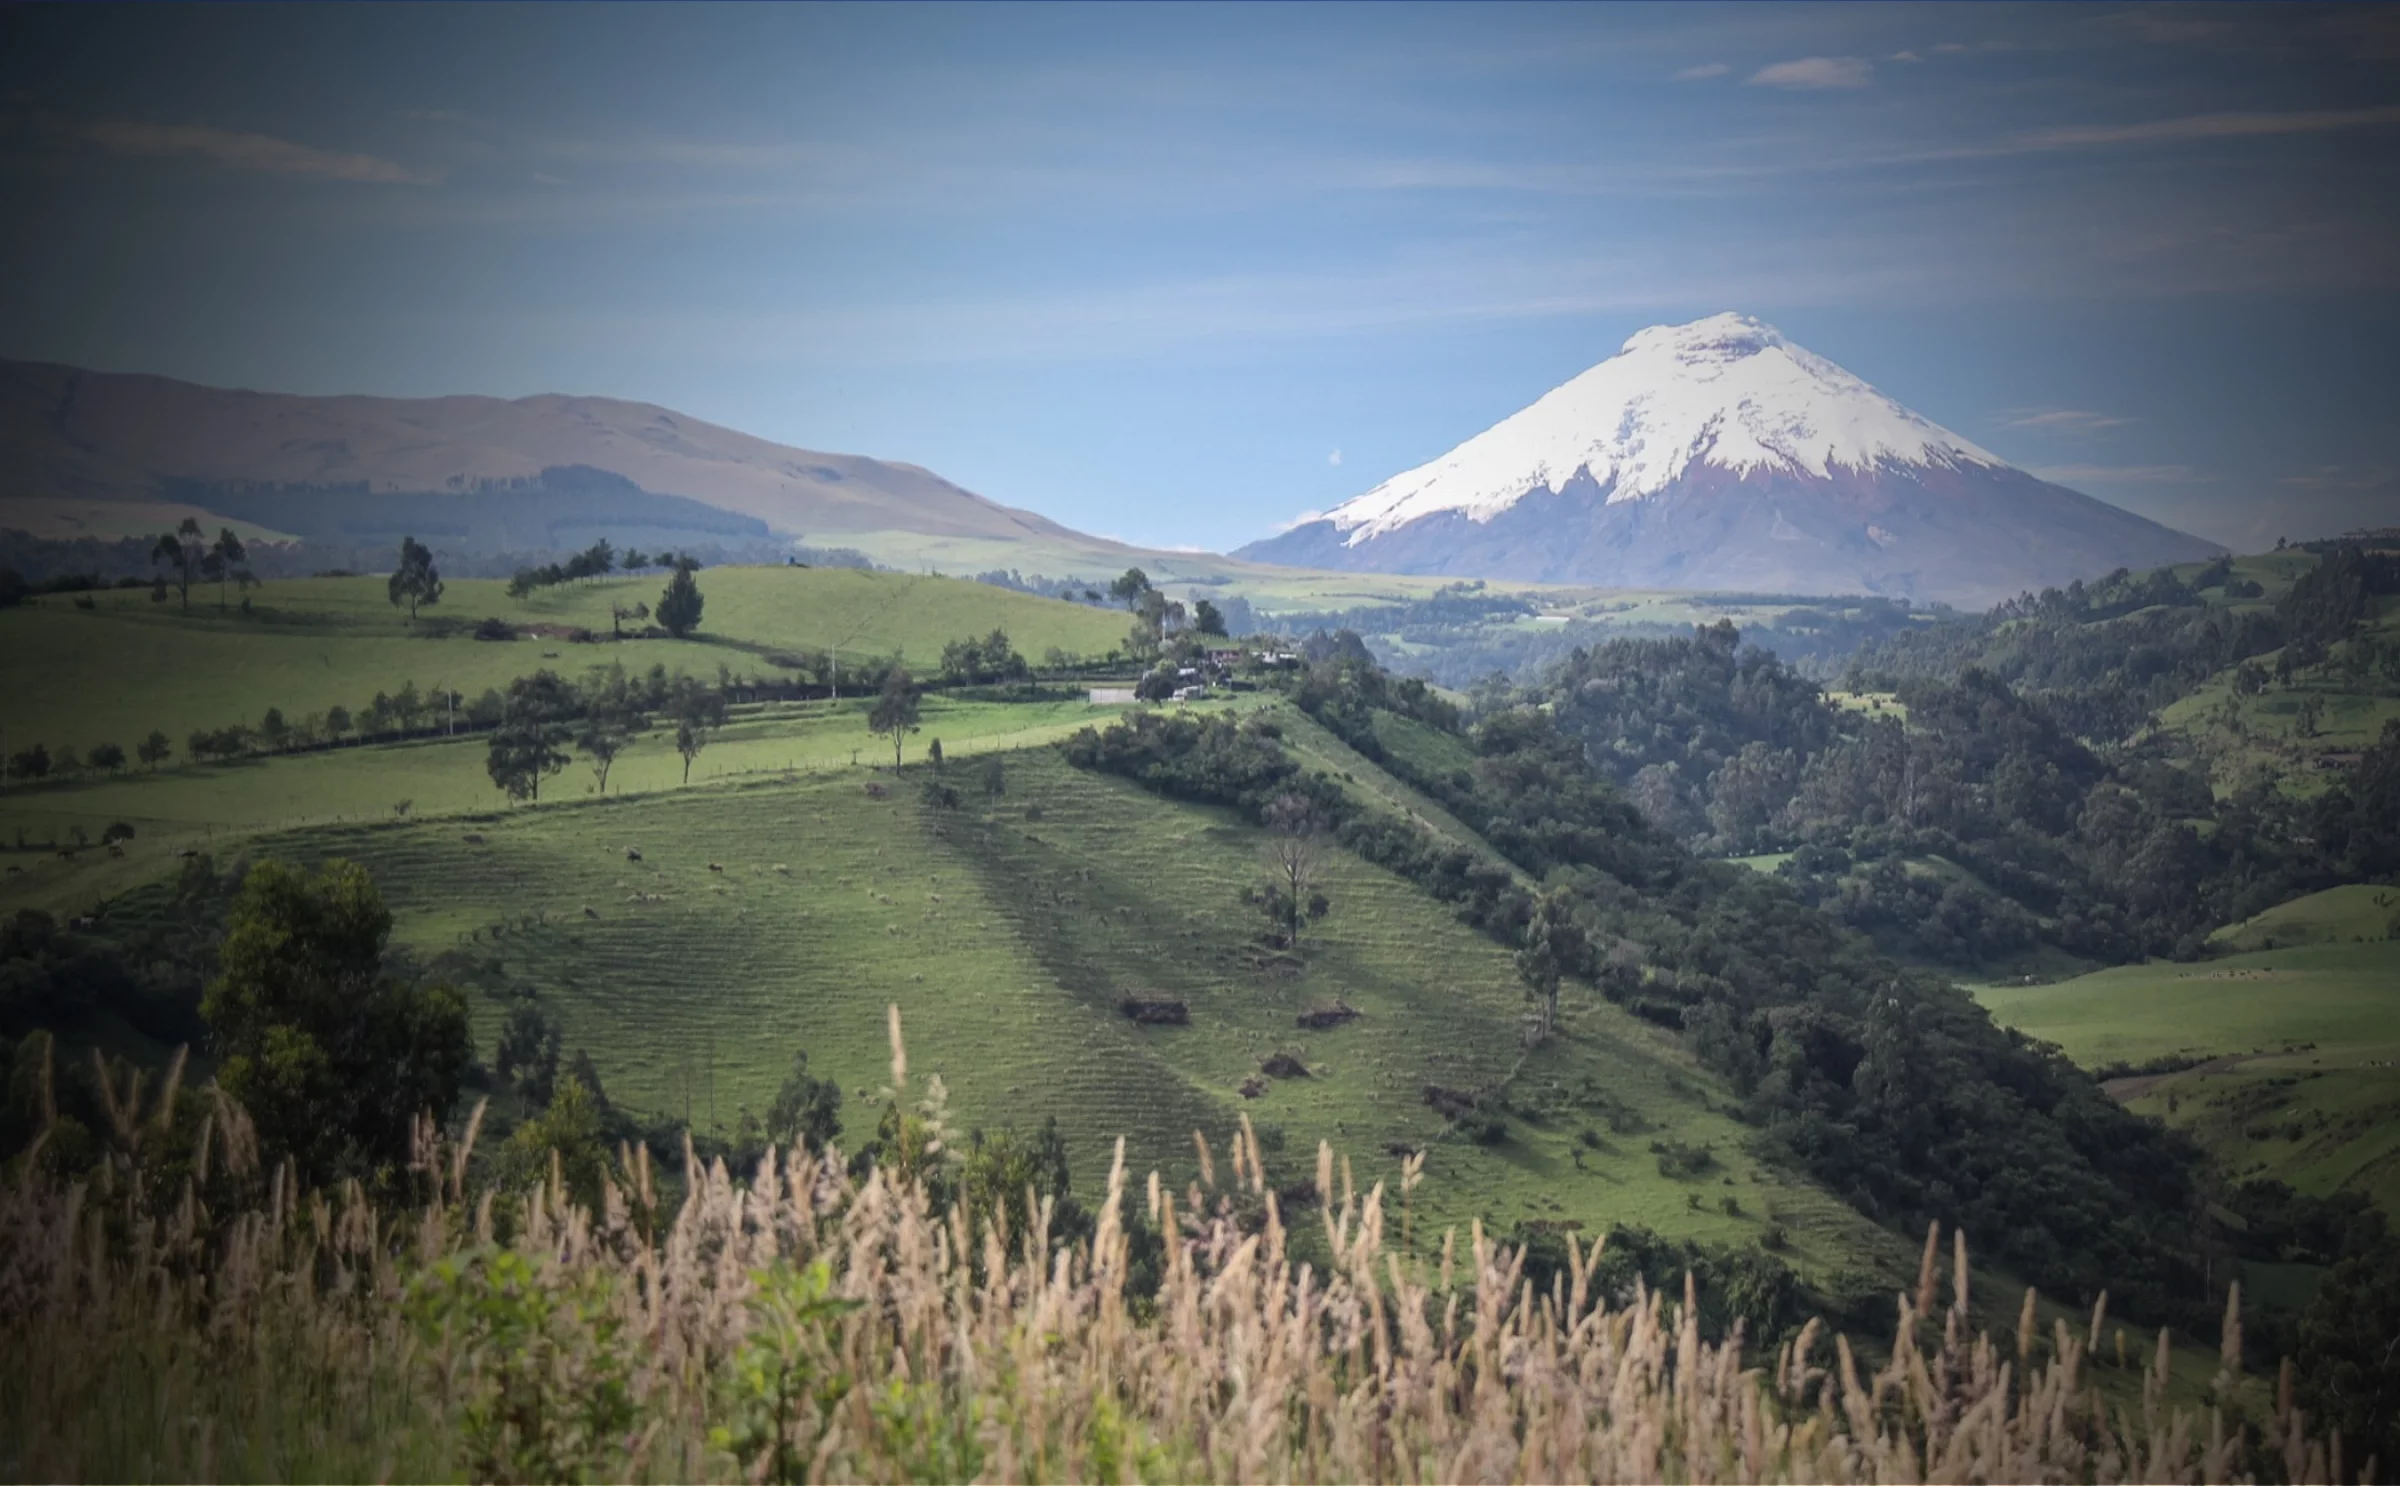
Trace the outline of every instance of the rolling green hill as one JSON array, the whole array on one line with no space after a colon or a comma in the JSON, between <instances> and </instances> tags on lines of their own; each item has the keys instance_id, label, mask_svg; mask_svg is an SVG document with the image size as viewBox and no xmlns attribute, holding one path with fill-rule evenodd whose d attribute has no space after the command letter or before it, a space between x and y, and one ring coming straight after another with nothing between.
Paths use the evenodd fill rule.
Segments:
<instances>
[{"instance_id":1,"label":"rolling green hill","mask_svg":"<svg viewBox=\"0 0 2400 1486\"><path fill-rule=\"evenodd\" d=\"M654 729L617 762L606 801L580 764L550 784L539 807L500 807L478 736L367 744L54 780L0 797L0 844L71 845L122 821L136 833L113 852L8 851L0 903L71 913L150 902L195 849L217 860L349 856L369 866L398 915L402 941L475 987L479 1043L489 1057L502 1019L528 992L628 1110L728 1136L769 1101L798 1049L857 1098L884 1080L883 1006L902 1005L919 1071L944 1074L961 1125L1061 1121L1080 1171L1098 1170L1115 1135L1131 1135L1139 1161L1182 1170L1194 1128L1219 1135L1246 1111L1286 1153L1279 1179L1306 1177L1321 1138L1379 1172L1401 1147L1430 1147L1424 1211L1494 1224L1641 1225L1746 1248L1767 1237L1812 1277L1900 1266L1894 1240L1817 1186L1753 1157L1732 1093L1665 1032L1587 993L1567 997L1560 1037L1528 1058L1519 1037L1524 1001L1508 951L1391 872L1337 851L1327 881L1335 908L1297 962L1257 949L1257 917L1241 895L1259 875L1259 831L1215 807L1176 803L1065 764L1047 744L1114 711L1071 701L991 702L929 696L910 758L942 740L956 809L923 798L921 766L893 781L858 699L737 706L685 784L668 739ZM54 597L0 618L21 637L43 704L15 720L77 750L148 718L167 731L346 703L408 679L473 692L544 665L571 675L601 660L757 670L770 654L823 648L928 663L949 640L1003 626L1022 649L1105 650L1123 637L1123 616L966 582L849 570L728 569L701 574L709 605L700 642L472 641L462 622L496 612L513 624L606 629L609 604L651 594L658 580L616 580L507 599L497 583L458 581L411 633L374 578L278 583L255 594L252 614L218 613L205 589L188 615L139 591L99 593L89 611ZM1467 826L1303 717L1284 712L1294 753L1380 810L1482 848ZM1496 1094L1488 1146L1454 1133L1424 1098L1427 1084ZM1185 1000L1192 1025L1136 1027L1116 1010L1125 993ZM1458 739L1389 717L1385 730L1428 760L1466 761ZM1340 1000L1363 1014L1345 1027L1303 1031L1299 1013ZM123 682L80 698L66 683L99 665ZM1268 1077L1262 1061L1289 1053L1308 1076ZM1682 1153L1681 1175L1665 1175L1654 1143ZM985 793L982 769L998 754L1003 793Z\"/></svg>"},{"instance_id":2,"label":"rolling green hill","mask_svg":"<svg viewBox=\"0 0 2400 1486\"><path fill-rule=\"evenodd\" d=\"M1902 1264L1901 1245L1820 1190L1751 1157L1729 1093L1667 1034L1594 997L1573 1000L1560 1039L1527 1058L1517 1034L1523 999L1508 953L1391 873L1338 853L1326 880L1334 907L1297 962L1258 950L1243 889L1258 877L1260 833L1214 808L1174 804L1036 749L1001 753L1001 794L986 793L977 764L948 769L962 802L950 809L922 798L920 769L877 799L864 772L741 783L526 810L270 832L244 849L306 862L339 855L367 865L397 915L399 939L474 983L481 1044L526 992L594 1062L611 1100L725 1136L767 1105L797 1050L845 1088L855 1139L873 1113L862 1096L888 1080L882 1008L902 1007L915 1071L942 1075L961 1127L1061 1123L1080 1173L1104 1169L1109 1141L1127 1134L1136 1168L1189 1169L1195 1128L1218 1138L1245 1112L1260 1125L1280 1182L1307 1177L1319 1139L1354 1155L1363 1182L1395 1177L1400 1147L1431 1149L1419 1211L1446 1221L1644 1226L1749 1247L1775 1223L1807 1274ZM1500 1138L1488 1147L1453 1134L1422 1096L1425 1085L1506 1090ZM1136 1026L1116 1006L1123 995L1183 1000L1190 1026ZM1339 999L1362 1014L1339 1028L1301 1030L1297 1015ZM1685 1176L1664 1176L1654 1141L1707 1152ZM1268 1078L1260 1064L1279 1052L1300 1060L1307 1077Z\"/></svg>"},{"instance_id":3,"label":"rolling green hill","mask_svg":"<svg viewBox=\"0 0 2400 1486\"><path fill-rule=\"evenodd\" d=\"M1019 651L1038 661L1050 647L1096 657L1123 643L1128 626L1122 613L1045 599L964 580L815 568L756 567L709 570L699 575L706 606L700 630L688 641L657 639L585 644L532 632L510 642L477 642L468 632L482 618L610 634L610 605L656 602L664 579L636 576L542 590L518 602L495 580L457 579L413 627L389 602L382 577L278 581L255 592L250 613L217 609L214 589L195 585L188 614L173 600L154 604L147 590L107 590L88 595L90 610L58 594L0 613L10 704L8 750L42 742L53 750L114 742L128 751L153 728L165 732L180 756L189 730L258 724L268 707L295 721L337 705L359 712L378 691L455 689L469 698L546 665L571 676L612 661L638 672L654 665L713 678L720 663L746 675L786 671L776 660L829 651L849 660L901 658L922 669L937 661L945 643L1003 628Z\"/></svg>"},{"instance_id":4,"label":"rolling green hill","mask_svg":"<svg viewBox=\"0 0 2400 1486\"><path fill-rule=\"evenodd\" d=\"M114 716L227 696L296 713L398 685L373 669L434 656L419 685L458 688L648 656L712 681L724 657L731 713L690 782L655 723L617 765L606 800L580 764L544 788L540 805L504 807L483 769L485 740L434 736L52 781L0 800L0 845L74 843L122 821L136 833L116 850L14 852L0 903L140 922L196 849L221 866L262 855L364 862L396 912L404 945L470 990L486 1054L512 1010L538 1007L623 1109L731 1139L771 1100L797 1051L849 1093L857 1139L884 1066L881 1008L901 1005L919 1070L943 1074L961 1127L1058 1121L1082 1171L1122 1132L1140 1165L1177 1166L1193 1132L1259 1120L1284 1181L1308 1176L1320 1138L1370 1165L1430 1150L1426 1212L1498 1226L1631 1224L1792 1259L1826 1285L1906 1267L1895 1231L1962 1220L2044 1284L2079 1294L2108 1266L2135 1266L2119 1300L2180 1317L2212 1303L2173 1233L2192 1176L2058 1058L2008 1040L1960 993L1878 954L1774 874L1696 860L1594 770L1602 711L1500 696L1476 725L1426 686L1395 681L1351 649L1256 692L1057 749L1047 747L1119 712L1070 699L930 697L904 773L878 768L861 698L743 703L741 674L814 666L813 650L931 661L950 640L1004 626L1022 650L1101 650L1123 638L1123 615L953 580L792 568L708 570L702 639L577 643L656 579L548 589L523 602L463 581L410 632L374 578L274 585L243 615L120 592L0 616L32 641L80 633L85 664L114 636L124 688L41 699L36 719ZM1265 804L1293 789L1323 812L1331 912L1296 957L1261 946ZM1568 952L1559 1036L1528 1053L1519 951L1542 916L1590 947ZM1822 705L1807 684L1733 655L1720 634L1700 642L1699 670L1723 657L1752 706ZM1943 893L1994 869L1930 840L1893 856L1894 879ZM1119 1012L1125 996L1183 1004L1189 1025L1138 1025ZM475 642L469 622L491 611L541 637ZM1960 703L1928 695L1883 713L1891 730ZM1339 1000L1360 1019L1310 1031L1297 1018ZM1810 722L1794 736L1820 750L1840 734ZM920 763L939 736L949 765Z\"/></svg>"}]
</instances>

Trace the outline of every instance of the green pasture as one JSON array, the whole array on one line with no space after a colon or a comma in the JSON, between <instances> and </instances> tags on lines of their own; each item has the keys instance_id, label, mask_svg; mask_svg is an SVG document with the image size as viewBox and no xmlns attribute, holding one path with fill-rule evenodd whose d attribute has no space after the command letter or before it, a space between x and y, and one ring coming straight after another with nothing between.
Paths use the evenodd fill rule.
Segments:
<instances>
[{"instance_id":1,"label":"green pasture","mask_svg":"<svg viewBox=\"0 0 2400 1486\"><path fill-rule=\"evenodd\" d=\"M77 909L155 873L183 847L216 850L247 835L317 823L340 823L530 808L509 805L486 773L487 737L469 736L367 745L55 781L0 794L0 904ZM890 743L866 731L869 700L826 701L739 708L693 763L692 786L765 774L857 774L889 765ZM935 696L923 700L920 730L906 744L906 757L919 760L937 738L953 760L1050 743L1123 710L1076 701L1002 704ZM611 797L685 788L682 764L669 729L654 726L617 759L607 782ZM594 798L598 777L580 757L543 784L544 803ZM108 826L119 821L134 827L137 835L114 855L95 846ZM58 849L89 846L62 859Z\"/></svg>"},{"instance_id":2,"label":"green pasture","mask_svg":"<svg viewBox=\"0 0 2400 1486\"><path fill-rule=\"evenodd\" d=\"M2048 985L1980 987L1975 994L2000 1022L2061 1046L2070 1057L2089 1067L2113 1061L2137 1063L2160 1056L2249 1054L2304 1041L2327 1046L2378 1045L2400 1039L2400 941L2366 944L2329 944L2246 953L2188 964L2161 962L2116 967Z\"/></svg>"},{"instance_id":3,"label":"green pasture","mask_svg":"<svg viewBox=\"0 0 2400 1486\"><path fill-rule=\"evenodd\" d=\"M1086 657L1104 655L1124 643L1132 623L1123 611L1037 597L967 579L868 572L859 569L749 567L706 570L698 576L706 601L701 639L793 653L832 650L848 656L886 657L897 653L914 666L931 666L948 642L1003 628L1019 651L1037 663L1052 646ZM611 603L655 602L664 578L615 579L538 590L520 603L509 601L497 584L490 611L514 622L544 621L608 631Z\"/></svg>"},{"instance_id":4,"label":"green pasture","mask_svg":"<svg viewBox=\"0 0 2400 1486\"><path fill-rule=\"evenodd\" d=\"M2369 942L2400 937L2400 889L2355 883L2292 899L2239 924L2222 927L2210 936L2211 944L2237 950L2270 950L2307 945Z\"/></svg>"},{"instance_id":5,"label":"green pasture","mask_svg":"<svg viewBox=\"0 0 2400 1486\"><path fill-rule=\"evenodd\" d=\"M1664 1033L1595 998L1571 998L1560 1038L1528 1057L1517 1034L1524 1003L1509 955L1399 878L1335 852L1325 882L1334 907L1295 962L1260 949L1243 889L1261 874L1259 835L1220 811L1173 804L1039 749L1005 753L997 796L974 762L880 774L796 775L453 817L327 824L262 836L249 849L306 861L341 855L368 865L397 915L399 938L472 984L485 1048L515 997L528 991L593 1058L612 1100L723 1132L770 1101L796 1049L841 1081L853 1141L872 1125L870 1092L889 1081L883 1008L902 1007L915 1088L939 1074L961 1127L1060 1120L1083 1182L1096 1183L1121 1132L1136 1164L1189 1176L1195 1128L1219 1144L1243 1112L1259 1122L1283 1181L1308 1176L1320 1138L1351 1157L1361 1183L1396 1178L1400 1145L1432 1150L1418 1211L1445 1221L1637 1222L1720 1241L1751 1242L1777 1220L1810 1270L1898 1261L1892 1241L1824 1193L1754 1162L1728 1095ZM1504 1140L1487 1147L1452 1138L1421 1096L1426 1084L1497 1090L1507 1103ZM1192 1025L1136 1027L1116 1009L1124 994L1185 1000ZM1651 1141L1709 1147L1713 1164L1686 1180L1662 1176ZM1346 1027L1304 1032L1294 1018L1337 997L1364 1014ZM1259 1064L1277 1051L1301 1058L1309 1078L1265 1079ZM952 809L924 797L936 777L960 794ZM1350 769L1360 789L1400 789Z\"/></svg>"},{"instance_id":6,"label":"green pasture","mask_svg":"<svg viewBox=\"0 0 2400 1486\"><path fill-rule=\"evenodd\" d=\"M1053 601L969 581L840 569L716 568L699 575L707 610L695 639L582 644L531 635L512 642L478 642L463 632L482 617L610 631L609 606L656 601L662 578L623 578L541 591L519 603L498 580L461 579L412 627L388 601L382 577L275 581L252 594L253 613L217 609L215 587L194 586L192 610L153 602L147 589L100 591L88 611L57 595L0 614L0 644L11 696L5 727L10 751L37 741L82 752L103 741L131 749L154 728L165 732L180 754L191 730L256 724L270 706L295 720L339 704L357 713L379 691L456 689L470 697L546 666L572 676L609 661L713 677L720 663L746 675L772 672L772 655L831 649L851 658L900 656L921 669L933 666L947 642L1004 628L1019 651L1038 663L1050 646L1094 656L1121 644L1130 625L1122 613Z\"/></svg>"},{"instance_id":7,"label":"green pasture","mask_svg":"<svg viewBox=\"0 0 2400 1486\"><path fill-rule=\"evenodd\" d=\"M2233 1176L2274 1176L2308 1192L2359 1190L2400 1214L2400 939L2336 943L2341 928L2361 924L2379 889L2343 889L2290 903L2231 931L2238 938L2271 927L2323 934L2323 942L2238 954L2188 965L2161 963L2108 969L2048 986L1979 988L1977 995L1999 1021L2059 1045L2085 1066L2173 1057L2203 1060L2195 1068L2111 1086L2133 1108L2187 1129Z\"/></svg>"},{"instance_id":8,"label":"green pasture","mask_svg":"<svg viewBox=\"0 0 2400 1486\"><path fill-rule=\"evenodd\" d=\"M2273 1177L2306 1192L2360 1191L2389 1212L2400 1216L2400 1029L2379 1043L2317 1044L2180 1073L2148 1084L2128 1099L2129 1106L2187 1130L2232 1178Z\"/></svg>"}]
</instances>

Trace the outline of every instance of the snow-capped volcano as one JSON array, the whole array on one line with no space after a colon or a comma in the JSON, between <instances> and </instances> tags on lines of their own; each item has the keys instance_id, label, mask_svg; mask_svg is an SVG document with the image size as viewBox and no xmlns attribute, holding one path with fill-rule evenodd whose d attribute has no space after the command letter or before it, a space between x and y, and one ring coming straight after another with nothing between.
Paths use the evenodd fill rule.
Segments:
<instances>
[{"instance_id":1,"label":"snow-capped volcano","mask_svg":"<svg viewBox=\"0 0 2400 1486\"><path fill-rule=\"evenodd\" d=\"M1441 510L1485 522L1536 489L1558 490L1580 472L1602 488L1609 504L1659 494L1699 462L1739 474L1765 470L1829 478L1839 469L1858 471L1884 465L2005 467L2005 461L1917 415L1838 366L1788 341L1776 329L1748 316L1726 312L1684 325L1648 327L1629 338L1618 353L1436 460L1395 477L1325 514L1353 546Z\"/></svg>"},{"instance_id":2,"label":"snow-capped volcano","mask_svg":"<svg viewBox=\"0 0 2400 1486\"><path fill-rule=\"evenodd\" d=\"M1728 313L1638 332L1614 355L1467 442L1240 555L1314 566L1607 584L1771 588L1795 592L1886 592L1977 603L2120 566L2209 555L2214 546L2025 474L1748 316Z\"/></svg>"}]
</instances>

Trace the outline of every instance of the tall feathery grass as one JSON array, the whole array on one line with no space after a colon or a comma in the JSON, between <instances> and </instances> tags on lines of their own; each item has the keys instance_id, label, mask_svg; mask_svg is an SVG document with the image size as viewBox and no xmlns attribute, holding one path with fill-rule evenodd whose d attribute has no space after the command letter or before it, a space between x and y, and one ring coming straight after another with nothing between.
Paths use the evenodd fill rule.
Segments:
<instances>
[{"instance_id":1,"label":"tall feathery grass","mask_svg":"<svg viewBox=\"0 0 2400 1486\"><path fill-rule=\"evenodd\" d=\"M2085 1369L2102 1324L2039 1335L2031 1294L2013 1342L1970 1330L1965 1242L1956 1241L1948 1307L1938 1308L1934 1242L1877 1367L1815 1323L1767 1359L1701 1336L1693 1294L1597 1294L1592 1249L1569 1240L1569 1266L1545 1291L1524 1277L1525 1257L1475 1229L1414 1251L1392 1241L1393 1192L1357 1188L1329 1151L1319 1151L1316 1210L1281 1212L1248 1123L1232 1137L1227 1184L1202 1139L1203 1179L1174 1194L1156 1173L1132 1187L1120 1145L1089 1241L1057 1243L1046 1202L979 1213L936 1209L923 1182L879 1168L860 1179L804 1148L767 1156L744 1183L720 1163L693 1165L681 1203L666 1211L645 1151L622 1152L591 1207L573 1202L560 1168L525 1193L470 1192L469 1148L421 1133L411 1200L379 1210L356 1186L311 1193L259 1163L247 1119L219 1097L163 1164L172 1091L146 1116L137 1085L112 1098L113 1152L97 1178L66 1184L22 1159L0 1206L0 1475L44 1479L490 1479L1955 1481L2341 1479L2340 1443L2313 1438L2284 1383L2267 1432L2167 1405L2164 1339L2137 1405L2108 1403ZM1136 1223L1165 1237L1154 1295L1131 1294ZM1323 1268L1293 1256L1294 1224L1321 1230ZM215 1213L197 1195L229 1184L251 1195Z\"/></svg>"}]
</instances>

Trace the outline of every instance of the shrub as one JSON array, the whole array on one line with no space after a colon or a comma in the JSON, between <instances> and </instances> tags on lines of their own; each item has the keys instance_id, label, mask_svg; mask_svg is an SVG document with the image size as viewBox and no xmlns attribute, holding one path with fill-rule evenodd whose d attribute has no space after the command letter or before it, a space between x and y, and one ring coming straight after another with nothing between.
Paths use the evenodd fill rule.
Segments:
<instances>
[{"instance_id":1,"label":"shrub","mask_svg":"<svg viewBox=\"0 0 2400 1486\"><path fill-rule=\"evenodd\" d=\"M1681 1142L1653 1141L1650 1148L1656 1156L1660 1173L1671 1178L1684 1179L1695 1177L1716 1165L1713 1148L1707 1144L1694 1145Z\"/></svg>"}]
</instances>

